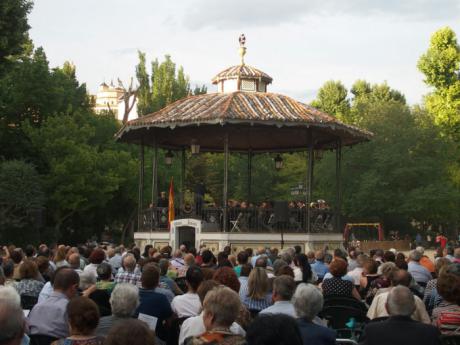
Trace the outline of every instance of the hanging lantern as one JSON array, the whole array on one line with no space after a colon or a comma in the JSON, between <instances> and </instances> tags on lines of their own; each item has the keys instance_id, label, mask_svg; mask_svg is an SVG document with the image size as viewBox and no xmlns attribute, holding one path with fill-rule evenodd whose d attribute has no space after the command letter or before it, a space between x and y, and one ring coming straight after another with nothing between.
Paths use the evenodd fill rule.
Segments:
<instances>
[{"instance_id":1,"label":"hanging lantern","mask_svg":"<svg viewBox=\"0 0 460 345\"><path fill-rule=\"evenodd\" d=\"M165 162L166 166L171 166L172 164L174 155L173 154L171 151L172 150L168 150L166 154L165 155Z\"/></svg>"},{"instance_id":2,"label":"hanging lantern","mask_svg":"<svg viewBox=\"0 0 460 345\"><path fill-rule=\"evenodd\" d=\"M283 165L283 161L282 157L278 154L274 159L275 165L275 169L278 170L282 169Z\"/></svg>"},{"instance_id":3,"label":"hanging lantern","mask_svg":"<svg viewBox=\"0 0 460 345\"><path fill-rule=\"evenodd\" d=\"M200 146L194 138L191 143L191 153L194 155L199 154L200 150Z\"/></svg>"}]
</instances>

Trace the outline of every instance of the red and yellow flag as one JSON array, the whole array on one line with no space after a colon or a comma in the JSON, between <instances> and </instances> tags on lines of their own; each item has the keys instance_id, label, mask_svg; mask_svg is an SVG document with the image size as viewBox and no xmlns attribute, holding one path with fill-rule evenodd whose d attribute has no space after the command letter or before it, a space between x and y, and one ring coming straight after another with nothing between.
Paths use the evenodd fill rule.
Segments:
<instances>
[{"instance_id":1,"label":"red and yellow flag","mask_svg":"<svg viewBox=\"0 0 460 345\"><path fill-rule=\"evenodd\" d=\"M168 226L169 230L171 227L171 223L174 219L175 215L174 206L174 192L173 177L171 177L169 190L168 207Z\"/></svg>"}]
</instances>

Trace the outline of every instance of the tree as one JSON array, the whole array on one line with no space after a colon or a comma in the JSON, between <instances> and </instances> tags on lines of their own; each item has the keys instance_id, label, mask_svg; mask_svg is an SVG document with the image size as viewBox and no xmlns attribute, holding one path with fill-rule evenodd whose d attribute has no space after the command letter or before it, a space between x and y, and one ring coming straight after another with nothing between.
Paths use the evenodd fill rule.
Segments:
<instances>
[{"instance_id":1,"label":"tree","mask_svg":"<svg viewBox=\"0 0 460 345\"><path fill-rule=\"evenodd\" d=\"M165 60L160 63L156 58L151 64L151 75L149 76L146 66L146 60L145 53L138 51L139 62L136 68L136 76L139 84L138 101L138 113L140 116L154 112L177 100L181 99L191 94L191 90L189 78L185 73L182 66L178 68L176 73L176 65L172 60L170 55L165 55ZM204 85L200 87L196 86L193 93L196 94L202 94L208 92Z\"/></svg>"},{"instance_id":2,"label":"tree","mask_svg":"<svg viewBox=\"0 0 460 345\"><path fill-rule=\"evenodd\" d=\"M317 99L311 105L325 112L340 118L346 117L350 109L350 105L347 96L348 92L344 85L339 81L331 81L333 80L327 82L319 89Z\"/></svg>"},{"instance_id":3,"label":"tree","mask_svg":"<svg viewBox=\"0 0 460 345\"><path fill-rule=\"evenodd\" d=\"M114 124L106 126L117 121L108 115L95 116L89 112L80 112L71 115L63 114L50 117L38 128L30 124L24 125L24 130L32 144L36 149L38 158L45 163L46 169L42 174L48 200L47 205L48 213L54 225L54 238L60 238L65 231L73 228L75 219L84 219L98 210L103 210L120 190L124 183L136 178L136 163L129 151L122 150L113 143L113 134L117 128ZM94 223L91 230L99 234L103 228L94 229ZM84 229L79 228L80 236Z\"/></svg>"},{"instance_id":4,"label":"tree","mask_svg":"<svg viewBox=\"0 0 460 345\"><path fill-rule=\"evenodd\" d=\"M75 76L75 67L67 62L63 68L57 68L50 70L46 56L42 48L37 48L30 57L24 57L19 61L13 63L11 69L0 78L0 155L7 159L20 158L26 158L30 155L29 145L21 129L21 123L26 120L38 127L50 115L63 112L70 114L78 110L91 108L87 94L85 84L80 85Z\"/></svg>"},{"instance_id":5,"label":"tree","mask_svg":"<svg viewBox=\"0 0 460 345\"><path fill-rule=\"evenodd\" d=\"M21 55L24 51L27 44L30 43L28 33L30 27L27 20L27 16L30 12L32 8L32 2L27 0L2 0L0 3L0 77L6 69L6 65L13 60L15 56Z\"/></svg>"},{"instance_id":6,"label":"tree","mask_svg":"<svg viewBox=\"0 0 460 345\"><path fill-rule=\"evenodd\" d=\"M434 88L434 91L425 97L425 104L427 109L432 115L436 124L442 127L444 133L453 136L457 141L460 137L460 81L459 77L460 71L460 48L458 44L455 32L449 26L436 31L431 38L429 47L426 53L421 56L418 63L418 68L425 76L425 83Z\"/></svg>"},{"instance_id":7,"label":"tree","mask_svg":"<svg viewBox=\"0 0 460 345\"><path fill-rule=\"evenodd\" d=\"M0 233L0 238L2 242L11 241L16 242L20 237L15 235L18 231L28 227L34 226L31 215L32 211L42 209L45 202L45 197L42 181L34 166L23 161L15 160L5 161L0 163L0 227L2 230Z\"/></svg>"},{"instance_id":8,"label":"tree","mask_svg":"<svg viewBox=\"0 0 460 345\"><path fill-rule=\"evenodd\" d=\"M460 199L460 189L451 183L449 163L455 155L450 144L439 135L439 130L431 125L426 112L420 108L411 109L406 105L404 96L398 91L393 89L386 84L371 85L365 81L360 80L353 85L351 92L353 96L349 116L343 119L348 123L356 124L373 132L374 136L370 142L344 149L342 173L343 187L343 214L347 217L364 220L382 220L387 228L408 229L410 219L416 219L453 225L458 219L456 212ZM316 163L314 198L322 198L335 203L335 154L326 154L322 161Z\"/></svg>"},{"instance_id":9,"label":"tree","mask_svg":"<svg viewBox=\"0 0 460 345\"><path fill-rule=\"evenodd\" d=\"M151 106L151 93L150 80L146 66L146 57L145 53L138 51L139 62L136 68L136 76L139 84L138 91L138 98L137 111L139 115L144 115L152 112L153 110Z\"/></svg>"},{"instance_id":10,"label":"tree","mask_svg":"<svg viewBox=\"0 0 460 345\"><path fill-rule=\"evenodd\" d=\"M130 81L128 88L125 87L123 83L120 79L118 79L118 83L119 87L123 90L123 94L124 110L122 121L123 124L127 123L129 116L129 115L133 108L136 103L138 90L133 87L133 78L131 78Z\"/></svg>"}]
</instances>

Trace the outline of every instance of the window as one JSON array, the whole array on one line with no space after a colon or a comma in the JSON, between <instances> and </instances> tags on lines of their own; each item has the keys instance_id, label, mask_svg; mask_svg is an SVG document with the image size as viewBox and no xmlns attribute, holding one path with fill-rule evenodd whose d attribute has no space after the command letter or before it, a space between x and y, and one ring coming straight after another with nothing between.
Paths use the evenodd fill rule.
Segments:
<instances>
[{"instance_id":1,"label":"window","mask_svg":"<svg viewBox=\"0 0 460 345\"><path fill-rule=\"evenodd\" d=\"M255 81L253 80L247 80L243 79L241 82L241 90L246 91L256 91L255 86Z\"/></svg>"}]
</instances>

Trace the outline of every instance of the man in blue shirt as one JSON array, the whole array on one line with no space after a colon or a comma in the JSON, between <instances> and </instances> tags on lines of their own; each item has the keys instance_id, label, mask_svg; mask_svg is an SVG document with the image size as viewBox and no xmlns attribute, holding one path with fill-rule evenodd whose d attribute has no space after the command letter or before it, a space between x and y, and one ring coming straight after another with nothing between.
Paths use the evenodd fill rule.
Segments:
<instances>
[{"instance_id":1,"label":"man in blue shirt","mask_svg":"<svg viewBox=\"0 0 460 345\"><path fill-rule=\"evenodd\" d=\"M69 331L67 309L67 305L70 299L76 295L79 282L79 276L73 269L66 267L61 267L56 271L54 279L53 291L49 297L36 305L30 312L28 316L28 323L31 336L36 334L49 336L57 339L69 336Z\"/></svg>"},{"instance_id":2,"label":"man in blue shirt","mask_svg":"<svg viewBox=\"0 0 460 345\"><path fill-rule=\"evenodd\" d=\"M166 340L166 333L164 324L168 319L172 317L173 313L169 302L165 295L157 292L155 290L159 283L160 273L155 264L148 263L143 268L141 279L142 287L143 288L139 289L140 304L137 310L136 315L142 314L154 317L158 319L156 325L155 333L161 340Z\"/></svg>"},{"instance_id":3,"label":"man in blue shirt","mask_svg":"<svg viewBox=\"0 0 460 345\"><path fill-rule=\"evenodd\" d=\"M312 271L315 272L319 280L325 279L324 278L324 277L329 271L328 267L324 262L324 251L320 250L315 253L315 263L311 265Z\"/></svg>"},{"instance_id":4,"label":"man in blue shirt","mask_svg":"<svg viewBox=\"0 0 460 345\"><path fill-rule=\"evenodd\" d=\"M409 255L410 263L409 261L408 267L408 271L412 276L417 283L421 283L425 286L426 285L428 281L432 279L432 276L430 272L423 266L420 263L422 256L421 252L416 250L412 250Z\"/></svg>"}]
</instances>

